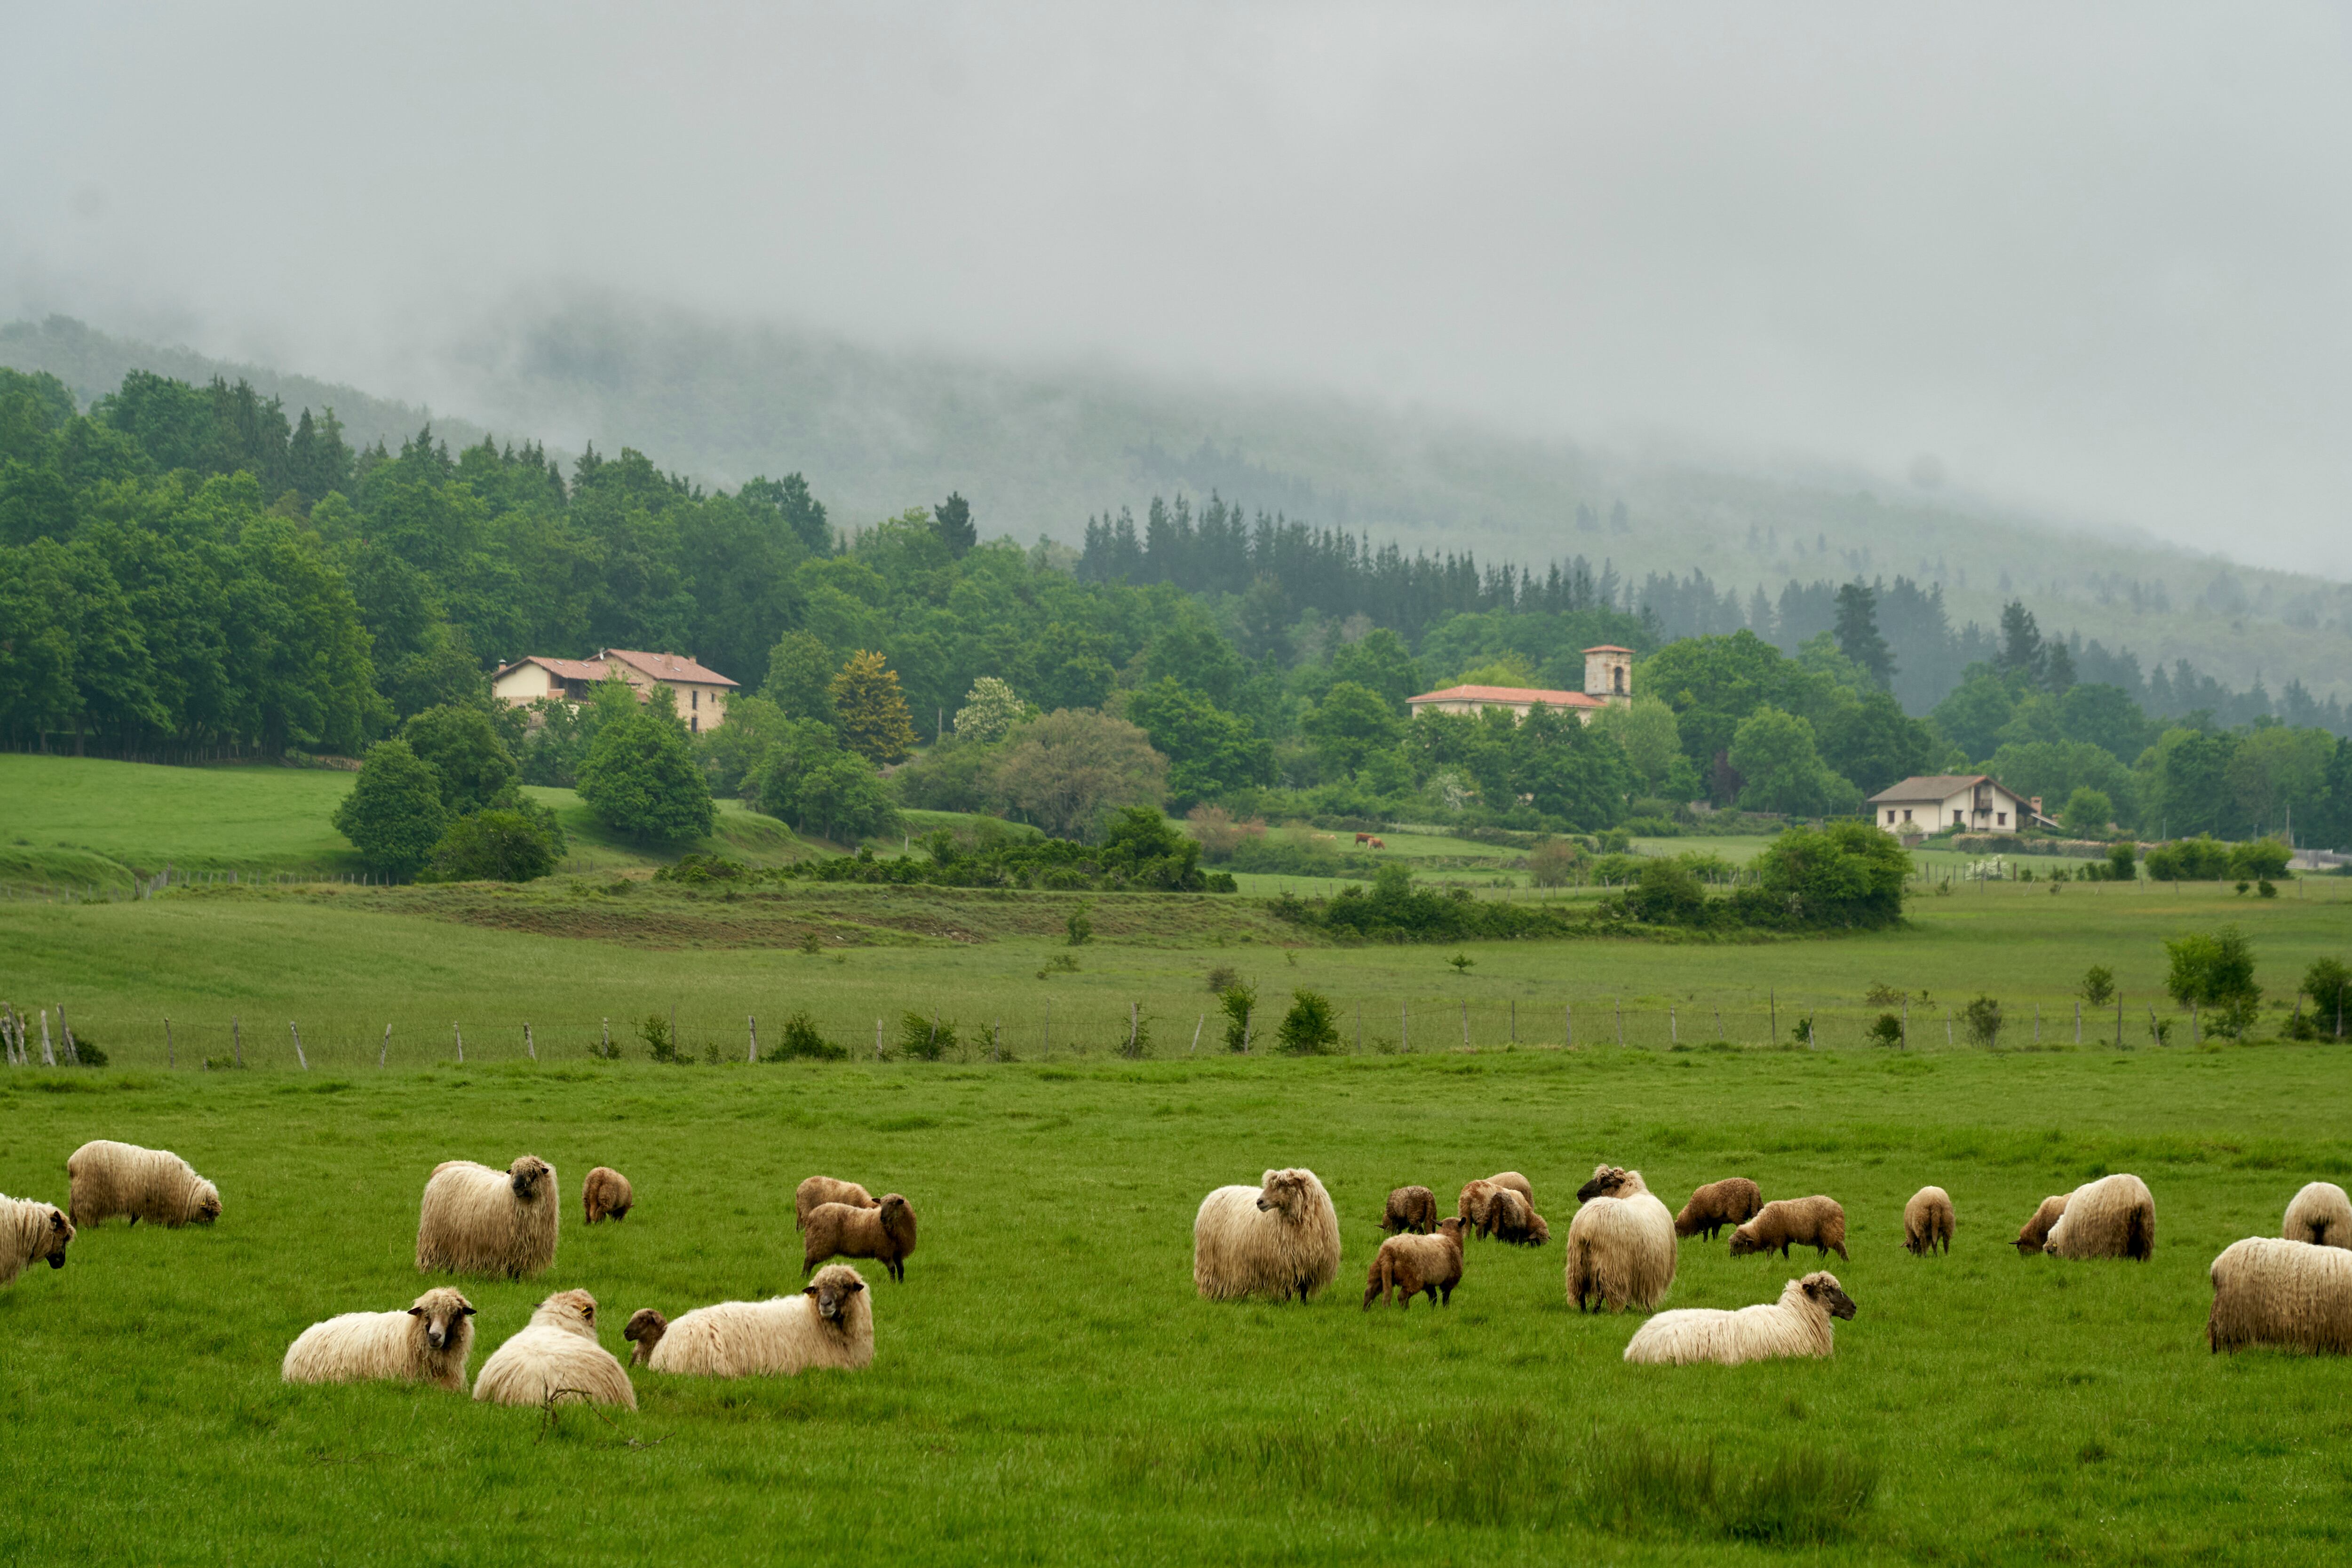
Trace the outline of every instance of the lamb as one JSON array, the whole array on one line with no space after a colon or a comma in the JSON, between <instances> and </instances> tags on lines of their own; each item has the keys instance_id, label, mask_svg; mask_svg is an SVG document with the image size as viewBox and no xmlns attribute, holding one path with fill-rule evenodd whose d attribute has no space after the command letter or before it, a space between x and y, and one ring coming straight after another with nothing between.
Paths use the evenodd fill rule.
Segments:
<instances>
[{"instance_id":1,"label":"lamb","mask_svg":"<svg viewBox=\"0 0 2352 1568\"><path fill-rule=\"evenodd\" d=\"M415 1256L418 1271L478 1274L520 1279L542 1273L555 1261L560 1228L559 1184L555 1169L534 1155L525 1154L502 1172L468 1161L447 1161L434 1168L422 1198Z\"/></svg>"},{"instance_id":2,"label":"lamb","mask_svg":"<svg viewBox=\"0 0 2352 1568\"><path fill-rule=\"evenodd\" d=\"M1603 1164L1577 1194L1581 1205L1572 1219L1565 1250L1565 1295L1582 1310L1604 1306L1618 1311L1629 1305L1646 1310L1655 1308L1671 1288L1677 1262L1673 1217L1663 1203L1648 1192L1641 1173Z\"/></svg>"},{"instance_id":3,"label":"lamb","mask_svg":"<svg viewBox=\"0 0 2352 1568\"><path fill-rule=\"evenodd\" d=\"M583 1196L584 1224L593 1225L604 1219L623 1220L633 1206L634 1200L632 1185L620 1173L601 1165L591 1170L583 1183Z\"/></svg>"},{"instance_id":4,"label":"lamb","mask_svg":"<svg viewBox=\"0 0 2352 1568\"><path fill-rule=\"evenodd\" d=\"M2063 1214L2068 1203L2068 1195L2059 1194L2045 1197L2035 1212L2021 1229L2013 1244L2021 1257L2036 1256L2042 1253L2050 1233Z\"/></svg>"},{"instance_id":5,"label":"lamb","mask_svg":"<svg viewBox=\"0 0 2352 1568\"><path fill-rule=\"evenodd\" d=\"M1538 1247L1547 1244L1550 1238L1548 1223L1533 1210L1528 1199L1516 1188L1499 1187L1494 1193L1489 1211L1490 1230L1496 1238L1512 1245Z\"/></svg>"},{"instance_id":6,"label":"lamb","mask_svg":"<svg viewBox=\"0 0 2352 1568\"><path fill-rule=\"evenodd\" d=\"M1369 1271L1363 1306L1367 1310L1376 1299L1385 1301L1393 1294L1401 1310L1408 1310L1414 1293L1425 1293L1433 1304L1450 1305L1450 1293L1462 1279L1465 1222L1456 1215L1440 1223L1434 1235L1393 1236L1382 1242Z\"/></svg>"},{"instance_id":7,"label":"lamb","mask_svg":"<svg viewBox=\"0 0 2352 1568\"><path fill-rule=\"evenodd\" d=\"M2315 1352L2352 1353L2352 1252L2341 1247L2264 1237L2249 1237L2233 1243L2221 1253L2210 1268L2214 1298L2208 1326L2209 1348L2215 1353L2261 1344Z\"/></svg>"},{"instance_id":8,"label":"lamb","mask_svg":"<svg viewBox=\"0 0 2352 1568\"><path fill-rule=\"evenodd\" d=\"M1915 1256L1933 1253L1939 1245L1948 1256L1957 1222L1949 1195L1938 1185L1923 1186L1906 1204L1904 1212L1905 1245Z\"/></svg>"},{"instance_id":9,"label":"lamb","mask_svg":"<svg viewBox=\"0 0 2352 1568\"><path fill-rule=\"evenodd\" d=\"M2116 1173L2080 1186L2068 1198L2066 1208L2050 1232L2043 1249L2052 1256L2074 1259L2122 1258L2144 1262L2152 1256L2155 1235L2155 1216L2152 1196L2143 1181L2133 1173Z\"/></svg>"},{"instance_id":10,"label":"lamb","mask_svg":"<svg viewBox=\"0 0 2352 1568\"><path fill-rule=\"evenodd\" d=\"M864 1186L855 1182L845 1182L817 1174L803 1180L797 1187L795 1196L795 1229L805 1232L811 1213L821 1205L832 1203L866 1209L877 1208L877 1203Z\"/></svg>"},{"instance_id":11,"label":"lamb","mask_svg":"<svg viewBox=\"0 0 2352 1568\"><path fill-rule=\"evenodd\" d=\"M1383 1232L1392 1234L1407 1233L1428 1234L1434 1230L1438 1223L1433 1194L1427 1186L1409 1185L1392 1189L1389 1194L1381 1225Z\"/></svg>"},{"instance_id":12,"label":"lamb","mask_svg":"<svg viewBox=\"0 0 2352 1568\"><path fill-rule=\"evenodd\" d=\"M822 1269L801 1293L753 1302L729 1301L688 1311L672 1324L654 1309L641 1309L631 1317L623 1336L636 1345L630 1364L663 1373L718 1377L797 1373L815 1367L858 1371L870 1366L875 1352L871 1300L861 1276L850 1266L835 1264Z\"/></svg>"},{"instance_id":13,"label":"lamb","mask_svg":"<svg viewBox=\"0 0 2352 1568\"><path fill-rule=\"evenodd\" d=\"M1525 1197L1531 1212L1533 1208L1532 1188L1525 1176L1516 1172L1503 1172L1494 1176L1474 1180L1464 1186L1458 1197L1457 1215L1469 1223L1477 1236L1486 1237L1494 1234L1491 1210L1494 1195L1499 1190L1514 1190Z\"/></svg>"},{"instance_id":14,"label":"lamb","mask_svg":"<svg viewBox=\"0 0 2352 1568\"><path fill-rule=\"evenodd\" d=\"M1217 1300L1259 1295L1307 1301L1335 1279L1343 1251L1334 1205L1311 1169L1266 1170L1260 1186L1231 1185L1216 1189L1205 1197L1196 1215L1194 1276L1198 1295Z\"/></svg>"},{"instance_id":15,"label":"lamb","mask_svg":"<svg viewBox=\"0 0 2352 1568\"><path fill-rule=\"evenodd\" d=\"M106 1140L87 1142L68 1156L69 1198L68 1216L76 1226L94 1225L119 1215L128 1215L133 1226L142 1219L174 1229L190 1223L212 1224L220 1216L222 1206L217 1188L175 1153Z\"/></svg>"},{"instance_id":16,"label":"lamb","mask_svg":"<svg viewBox=\"0 0 2352 1568\"><path fill-rule=\"evenodd\" d=\"M2283 1237L2287 1240L2338 1248L2352 1248L2352 1204L2344 1188L2329 1182L2312 1182L2301 1189L2288 1205L2284 1220Z\"/></svg>"},{"instance_id":17,"label":"lamb","mask_svg":"<svg viewBox=\"0 0 2352 1568\"><path fill-rule=\"evenodd\" d=\"M883 1263L893 1280L904 1282L904 1260L917 1248L916 1214L902 1194L887 1194L873 1209L835 1203L819 1204L810 1214L803 1238L803 1274L812 1275L819 1264L833 1257L873 1258Z\"/></svg>"},{"instance_id":18,"label":"lamb","mask_svg":"<svg viewBox=\"0 0 2352 1568\"><path fill-rule=\"evenodd\" d=\"M1853 1319L1857 1309L1834 1275L1820 1270L1786 1283L1778 1302L1750 1306L1735 1310L1688 1309L1662 1312L1639 1328L1622 1355L1627 1363L1679 1365L1704 1363L1736 1365L1753 1361L1799 1357L1829 1358L1834 1352L1833 1319Z\"/></svg>"},{"instance_id":19,"label":"lamb","mask_svg":"<svg viewBox=\"0 0 2352 1568\"><path fill-rule=\"evenodd\" d=\"M466 1365L473 1347L475 1307L456 1289L438 1286L423 1293L406 1310L345 1313L312 1325L294 1341L282 1362L281 1375L286 1383L315 1384L367 1381L413 1382L463 1394L467 1387Z\"/></svg>"},{"instance_id":20,"label":"lamb","mask_svg":"<svg viewBox=\"0 0 2352 1568\"><path fill-rule=\"evenodd\" d=\"M1711 1243L1724 1226L1738 1226L1755 1215L1763 1205L1759 1185L1749 1178L1730 1176L1696 1188L1683 1210L1675 1217L1675 1228L1678 1238L1701 1234Z\"/></svg>"},{"instance_id":21,"label":"lamb","mask_svg":"<svg viewBox=\"0 0 2352 1568\"><path fill-rule=\"evenodd\" d=\"M594 1298L585 1290L575 1289L552 1294L537 1306L528 1325L492 1352L475 1382L474 1399L497 1404L520 1405L546 1405L566 1397L637 1409L636 1398L624 1366L597 1342Z\"/></svg>"},{"instance_id":22,"label":"lamb","mask_svg":"<svg viewBox=\"0 0 2352 1568\"><path fill-rule=\"evenodd\" d=\"M53 1270L64 1267L67 1248L75 1236L75 1226L55 1205L33 1200L15 1199L0 1194L0 1287L6 1287L34 1262L46 1259Z\"/></svg>"},{"instance_id":23,"label":"lamb","mask_svg":"<svg viewBox=\"0 0 2352 1568\"><path fill-rule=\"evenodd\" d=\"M1843 1260L1850 1261L1845 1247L1845 1221L1842 1205L1828 1196L1817 1194L1795 1200L1778 1200L1766 1204L1756 1215L1735 1229L1728 1247L1731 1257L1774 1251L1787 1258L1791 1244L1815 1245L1819 1257L1835 1249Z\"/></svg>"}]
</instances>

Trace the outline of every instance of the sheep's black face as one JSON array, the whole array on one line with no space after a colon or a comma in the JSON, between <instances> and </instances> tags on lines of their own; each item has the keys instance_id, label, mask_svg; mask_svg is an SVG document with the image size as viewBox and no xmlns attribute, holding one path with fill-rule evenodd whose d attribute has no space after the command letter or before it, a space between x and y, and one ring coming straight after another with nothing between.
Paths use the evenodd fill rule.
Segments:
<instances>
[{"instance_id":1,"label":"sheep's black face","mask_svg":"<svg viewBox=\"0 0 2352 1568\"><path fill-rule=\"evenodd\" d=\"M534 1200L544 1179L550 1173L549 1168L541 1162L533 1159L519 1162L511 1170L511 1189L520 1201L529 1202Z\"/></svg>"},{"instance_id":2,"label":"sheep's black face","mask_svg":"<svg viewBox=\"0 0 2352 1568\"><path fill-rule=\"evenodd\" d=\"M1729 1242L1729 1256L1739 1257L1766 1249L1761 1242L1754 1236L1739 1230L1735 1230Z\"/></svg>"},{"instance_id":3,"label":"sheep's black face","mask_svg":"<svg viewBox=\"0 0 2352 1568\"><path fill-rule=\"evenodd\" d=\"M1598 1173L1578 1191L1577 1196L1580 1203L1593 1201L1596 1197L1614 1195L1624 1184L1623 1172L1612 1169Z\"/></svg>"},{"instance_id":4,"label":"sheep's black face","mask_svg":"<svg viewBox=\"0 0 2352 1568\"><path fill-rule=\"evenodd\" d=\"M197 1217L201 1223L209 1224L215 1223L222 1212L222 1205L216 1195L206 1194L200 1202L197 1207Z\"/></svg>"},{"instance_id":5,"label":"sheep's black face","mask_svg":"<svg viewBox=\"0 0 2352 1568\"><path fill-rule=\"evenodd\" d=\"M1806 1279L1802 1287L1807 1296L1822 1305L1833 1319L1851 1320L1856 1316L1857 1307L1834 1278L1827 1275L1816 1275Z\"/></svg>"},{"instance_id":6,"label":"sheep's black face","mask_svg":"<svg viewBox=\"0 0 2352 1568\"><path fill-rule=\"evenodd\" d=\"M831 1278L807 1287L803 1292L814 1300L820 1317L828 1322L839 1323L855 1295L866 1289L863 1279Z\"/></svg>"}]
</instances>

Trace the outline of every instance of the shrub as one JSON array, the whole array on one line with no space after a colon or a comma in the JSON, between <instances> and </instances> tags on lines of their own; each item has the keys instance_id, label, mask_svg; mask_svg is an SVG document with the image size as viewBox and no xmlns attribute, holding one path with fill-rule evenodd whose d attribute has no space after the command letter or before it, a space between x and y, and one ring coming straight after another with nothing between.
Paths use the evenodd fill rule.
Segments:
<instances>
[{"instance_id":1,"label":"shrub","mask_svg":"<svg viewBox=\"0 0 2352 1568\"><path fill-rule=\"evenodd\" d=\"M958 1043L956 1026L951 1020L942 1020L936 1016L928 1018L915 1011L903 1013L898 1045L900 1056L926 1061L937 1061L954 1049Z\"/></svg>"},{"instance_id":2,"label":"shrub","mask_svg":"<svg viewBox=\"0 0 2352 1568\"><path fill-rule=\"evenodd\" d=\"M1296 1056L1333 1054L1338 1048L1339 1036L1332 1005L1328 998L1313 991L1295 992L1293 1002L1277 1029L1276 1048L1283 1054Z\"/></svg>"},{"instance_id":3,"label":"shrub","mask_svg":"<svg viewBox=\"0 0 2352 1568\"><path fill-rule=\"evenodd\" d=\"M2238 844L2231 849L2229 858L2230 872L2238 878L2255 881L2284 879L2287 876L2292 852L2286 844L2275 838L2262 838Z\"/></svg>"},{"instance_id":4,"label":"shrub","mask_svg":"<svg viewBox=\"0 0 2352 1568\"><path fill-rule=\"evenodd\" d=\"M2252 946L2233 926L2210 935L2193 935L2165 942L2171 962L2166 990L2176 1003L2185 1007L2193 1005L2212 1016L2208 1026L2217 1033L2231 1038L2241 1037L2254 1020L2263 990L2254 981L2255 963Z\"/></svg>"},{"instance_id":5,"label":"shrub","mask_svg":"<svg viewBox=\"0 0 2352 1568\"><path fill-rule=\"evenodd\" d=\"M2146 858L2147 875L2154 881L2221 881L2231 870L2231 847L2205 835L2195 838L2182 840L2151 850Z\"/></svg>"},{"instance_id":6,"label":"shrub","mask_svg":"<svg viewBox=\"0 0 2352 1568\"><path fill-rule=\"evenodd\" d=\"M1229 1051L1238 1053L1248 1049L1251 1021L1256 995L1254 986L1236 981L1224 989L1219 1003L1226 1016L1225 1044Z\"/></svg>"},{"instance_id":7,"label":"shrub","mask_svg":"<svg viewBox=\"0 0 2352 1568\"><path fill-rule=\"evenodd\" d=\"M384 741L371 748L352 787L331 819L335 829L352 842L371 867L397 879L410 878L428 859L446 824L438 773L403 741Z\"/></svg>"},{"instance_id":8,"label":"shrub","mask_svg":"<svg viewBox=\"0 0 2352 1568\"><path fill-rule=\"evenodd\" d=\"M1979 1046L1989 1047L1996 1046L2004 1022L2002 1009L1997 1000L1980 994L1959 1010L1959 1017L1971 1041Z\"/></svg>"},{"instance_id":9,"label":"shrub","mask_svg":"<svg viewBox=\"0 0 2352 1568\"><path fill-rule=\"evenodd\" d=\"M78 1033L74 1037L74 1047L77 1059L76 1065L90 1068L101 1068L109 1064L109 1055L91 1039Z\"/></svg>"},{"instance_id":10,"label":"shrub","mask_svg":"<svg viewBox=\"0 0 2352 1568\"><path fill-rule=\"evenodd\" d=\"M1082 906L1069 914L1065 921L1068 945L1073 947L1083 946L1091 941L1093 932L1090 918L1086 907Z\"/></svg>"},{"instance_id":11,"label":"shrub","mask_svg":"<svg viewBox=\"0 0 2352 1568\"><path fill-rule=\"evenodd\" d=\"M2126 842L2111 846L2107 852L2105 876L2106 879L2116 881L2136 881L2137 877L2135 845Z\"/></svg>"},{"instance_id":12,"label":"shrub","mask_svg":"<svg viewBox=\"0 0 2352 1568\"><path fill-rule=\"evenodd\" d=\"M1476 961L1465 953L1457 952L1446 961L1454 970L1458 976L1466 978L1469 971L1475 964Z\"/></svg>"},{"instance_id":13,"label":"shrub","mask_svg":"<svg viewBox=\"0 0 2352 1568\"><path fill-rule=\"evenodd\" d=\"M1212 994L1221 995L1240 981L1238 972L1230 965L1216 965L1210 970L1206 977L1206 988Z\"/></svg>"},{"instance_id":14,"label":"shrub","mask_svg":"<svg viewBox=\"0 0 2352 1568\"><path fill-rule=\"evenodd\" d=\"M1129 1059L1140 1059L1148 1054L1150 1037L1150 1019L1139 1009L1131 1013L1129 1028L1118 1036L1113 1044L1114 1054Z\"/></svg>"},{"instance_id":15,"label":"shrub","mask_svg":"<svg viewBox=\"0 0 2352 1568\"><path fill-rule=\"evenodd\" d=\"M1237 821L1223 806L1203 803L1193 806L1187 816L1194 837L1201 843L1202 858L1214 864L1228 861L1244 842L1263 841L1266 829L1263 818Z\"/></svg>"},{"instance_id":16,"label":"shrub","mask_svg":"<svg viewBox=\"0 0 2352 1568\"><path fill-rule=\"evenodd\" d=\"M716 820L708 781L694 757L688 731L667 699L646 703L603 724L579 772L579 795L605 826L640 841L674 841L709 835Z\"/></svg>"},{"instance_id":17,"label":"shrub","mask_svg":"<svg viewBox=\"0 0 2352 1568\"><path fill-rule=\"evenodd\" d=\"M2352 1012L2352 969L2336 959L2324 957L2314 961L2306 972L2300 989L2312 999L2315 1010L2331 1028L2340 1022L2347 1012Z\"/></svg>"},{"instance_id":18,"label":"shrub","mask_svg":"<svg viewBox=\"0 0 2352 1568\"><path fill-rule=\"evenodd\" d=\"M523 882L546 877L556 868L558 847L540 822L521 811L496 809L474 812L452 821L434 847L419 879L438 882L488 880Z\"/></svg>"},{"instance_id":19,"label":"shrub","mask_svg":"<svg viewBox=\"0 0 2352 1568\"><path fill-rule=\"evenodd\" d=\"M1529 858L1528 865L1534 886L1554 888L1569 885L1582 858L1576 846L1569 839L1556 838L1538 846Z\"/></svg>"},{"instance_id":20,"label":"shrub","mask_svg":"<svg viewBox=\"0 0 2352 1568\"><path fill-rule=\"evenodd\" d=\"M2105 965L2093 965L2086 971L2079 987L2080 995L2085 1004L2095 1007L2102 1005L2115 997L2115 976L2112 969Z\"/></svg>"},{"instance_id":21,"label":"shrub","mask_svg":"<svg viewBox=\"0 0 2352 1568\"><path fill-rule=\"evenodd\" d=\"M1799 1047L1810 1047L1815 1044L1814 1027L1815 1024L1814 1015L1807 1013L1797 1016L1790 1030L1790 1040Z\"/></svg>"},{"instance_id":22,"label":"shrub","mask_svg":"<svg viewBox=\"0 0 2352 1568\"><path fill-rule=\"evenodd\" d=\"M1897 1047L1903 1044L1904 1026L1900 1016L1891 1013L1880 1014L1868 1029L1869 1037L1881 1047Z\"/></svg>"},{"instance_id":23,"label":"shrub","mask_svg":"<svg viewBox=\"0 0 2352 1568\"><path fill-rule=\"evenodd\" d=\"M847 1047L824 1038L807 1010L797 1010L785 1020L780 1042L762 1056L764 1060L810 1059L844 1060L848 1055Z\"/></svg>"},{"instance_id":24,"label":"shrub","mask_svg":"<svg viewBox=\"0 0 2352 1568\"><path fill-rule=\"evenodd\" d=\"M677 1050L669 1022L663 1016L649 1015L640 1023L638 1032L641 1039L646 1046L652 1059L658 1062L679 1063L688 1060Z\"/></svg>"}]
</instances>

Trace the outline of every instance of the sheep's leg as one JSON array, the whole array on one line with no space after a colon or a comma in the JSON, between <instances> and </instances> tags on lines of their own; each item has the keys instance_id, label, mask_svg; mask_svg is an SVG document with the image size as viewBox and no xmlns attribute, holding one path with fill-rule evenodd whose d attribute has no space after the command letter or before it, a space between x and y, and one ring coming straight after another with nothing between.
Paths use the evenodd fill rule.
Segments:
<instances>
[{"instance_id":1,"label":"sheep's leg","mask_svg":"<svg viewBox=\"0 0 2352 1568\"><path fill-rule=\"evenodd\" d=\"M1447 1284L1441 1287L1441 1305L1450 1306L1450 1296L1452 1285Z\"/></svg>"}]
</instances>

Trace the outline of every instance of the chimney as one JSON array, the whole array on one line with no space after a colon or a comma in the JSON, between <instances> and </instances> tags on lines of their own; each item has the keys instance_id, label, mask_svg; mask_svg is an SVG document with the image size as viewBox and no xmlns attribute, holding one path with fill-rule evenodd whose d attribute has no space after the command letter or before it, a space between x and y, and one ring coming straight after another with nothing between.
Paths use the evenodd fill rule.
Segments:
<instances>
[{"instance_id":1,"label":"chimney","mask_svg":"<svg viewBox=\"0 0 2352 1568\"><path fill-rule=\"evenodd\" d=\"M2032 815L2038 816L2042 816L2042 796L2030 797L2029 804Z\"/></svg>"}]
</instances>

